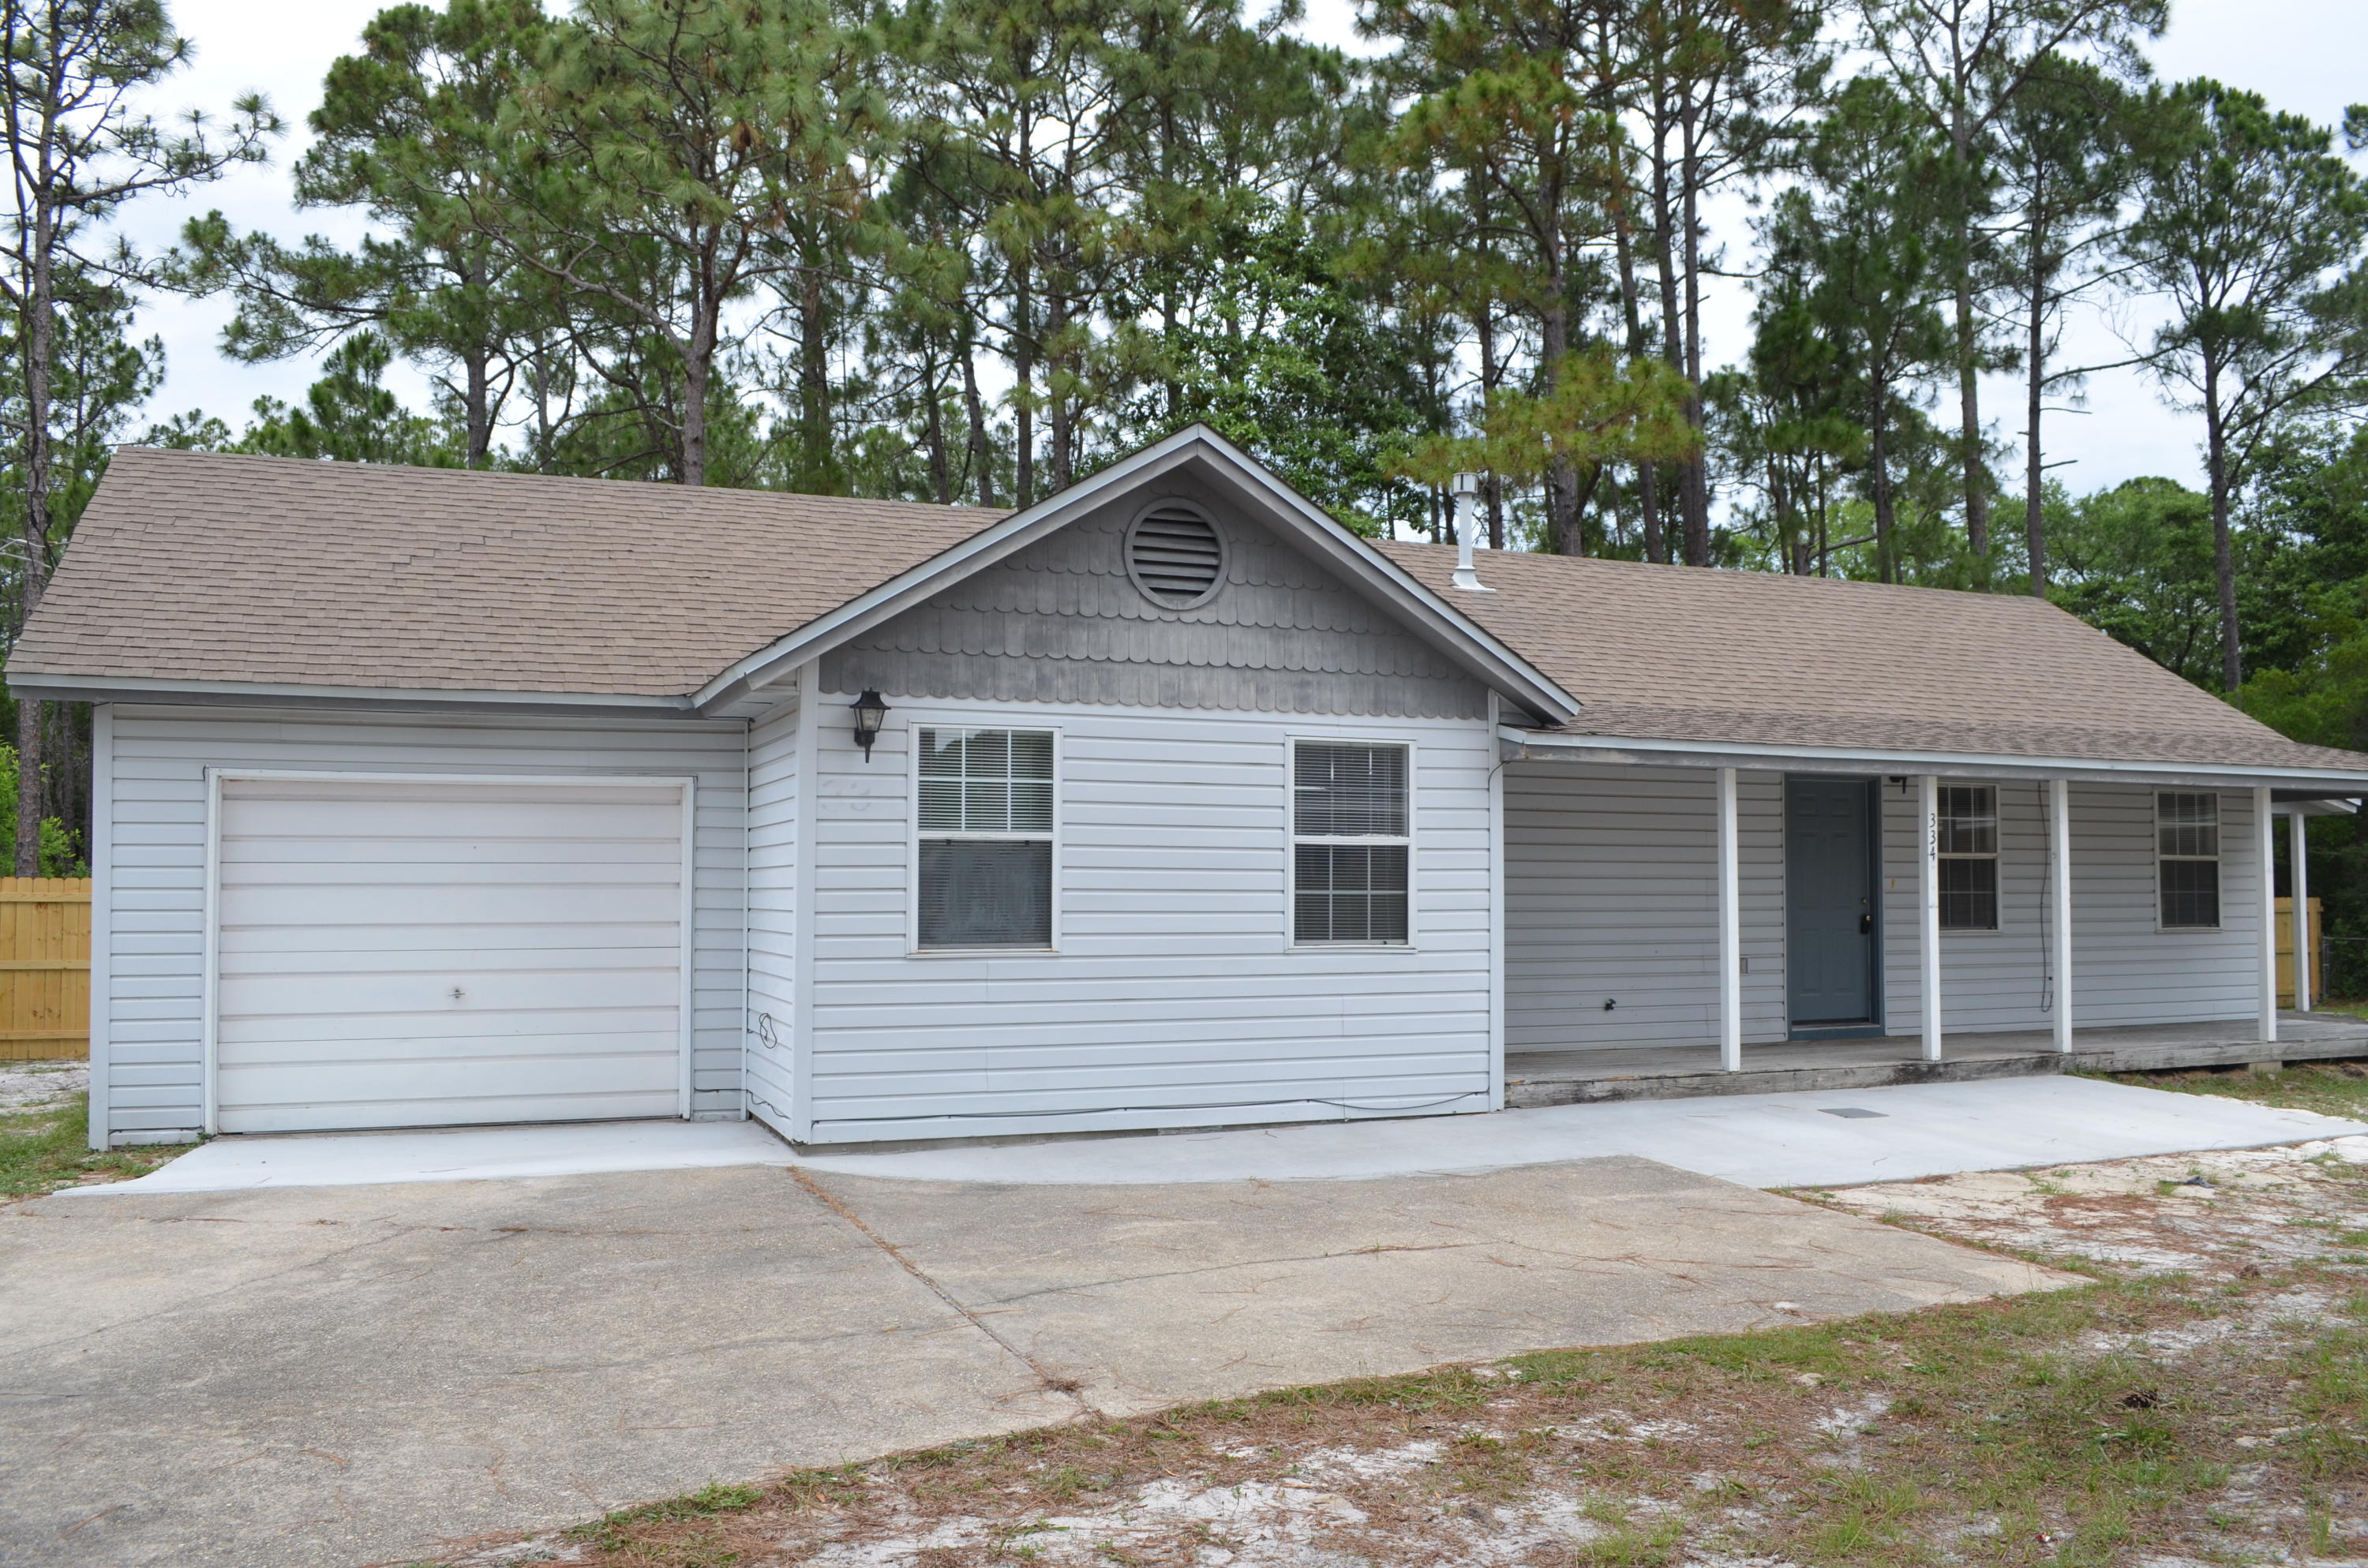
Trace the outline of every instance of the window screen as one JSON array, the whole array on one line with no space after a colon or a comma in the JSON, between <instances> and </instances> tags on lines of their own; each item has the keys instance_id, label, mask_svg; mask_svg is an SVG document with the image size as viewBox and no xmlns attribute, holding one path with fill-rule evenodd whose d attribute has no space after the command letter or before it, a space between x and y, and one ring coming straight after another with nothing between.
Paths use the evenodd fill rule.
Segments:
<instances>
[{"instance_id":1,"label":"window screen","mask_svg":"<svg viewBox=\"0 0 2368 1568\"><path fill-rule=\"evenodd\" d=\"M1405 943L1409 939L1408 883L1409 851L1408 753L1406 747L1306 742L1295 746L1293 767L1293 942L1304 945L1332 943Z\"/></svg>"},{"instance_id":2,"label":"window screen","mask_svg":"<svg viewBox=\"0 0 2368 1568\"><path fill-rule=\"evenodd\" d=\"M2157 876L2160 926L2166 928L2214 929L2220 926L2220 884L2218 796L2206 792L2162 791L2157 795Z\"/></svg>"},{"instance_id":3,"label":"window screen","mask_svg":"<svg viewBox=\"0 0 2368 1568\"><path fill-rule=\"evenodd\" d=\"M922 729L918 731L917 869L918 872L917 945L922 948L1049 948L1052 944L1052 859L1053 739L1050 731Z\"/></svg>"},{"instance_id":4,"label":"window screen","mask_svg":"<svg viewBox=\"0 0 2368 1568\"><path fill-rule=\"evenodd\" d=\"M1996 787L1992 786L1942 786L1939 791L1939 894L1941 924L1944 930L1995 930L1998 924L1998 837Z\"/></svg>"}]
</instances>

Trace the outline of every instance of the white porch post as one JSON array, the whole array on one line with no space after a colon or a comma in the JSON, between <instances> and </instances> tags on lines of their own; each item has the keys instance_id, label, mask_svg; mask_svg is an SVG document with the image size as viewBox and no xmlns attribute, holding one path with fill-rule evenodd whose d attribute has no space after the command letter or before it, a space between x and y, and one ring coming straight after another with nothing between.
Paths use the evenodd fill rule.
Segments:
<instances>
[{"instance_id":1,"label":"white porch post","mask_svg":"<svg viewBox=\"0 0 2368 1568\"><path fill-rule=\"evenodd\" d=\"M1739 846L1737 801L1737 769L1730 767L1717 769L1718 949L1721 1065L1725 1072L1741 1071L1741 1020L1739 908Z\"/></svg>"},{"instance_id":2,"label":"white porch post","mask_svg":"<svg viewBox=\"0 0 2368 1568\"><path fill-rule=\"evenodd\" d=\"M2298 808L2289 815L2289 843L2292 944L2294 949L2294 1006L2297 1011L2310 1011L2313 990L2315 956L2309 939L2306 819Z\"/></svg>"},{"instance_id":3,"label":"white porch post","mask_svg":"<svg viewBox=\"0 0 2368 1568\"><path fill-rule=\"evenodd\" d=\"M1936 1062L1942 1060L1940 926L1938 777L1926 774L1918 778L1920 844L1918 878L1922 1019L1921 1033L1923 1060Z\"/></svg>"},{"instance_id":4,"label":"white porch post","mask_svg":"<svg viewBox=\"0 0 2368 1568\"><path fill-rule=\"evenodd\" d=\"M2259 885L2259 942L2258 946L2259 1038L2262 1043L2274 1043L2277 1038L2277 1002L2275 985L2275 908L2273 861L2274 827L2271 812L2271 793L2266 786L2252 790Z\"/></svg>"},{"instance_id":5,"label":"white porch post","mask_svg":"<svg viewBox=\"0 0 2368 1568\"><path fill-rule=\"evenodd\" d=\"M2055 1050L2067 1056L2073 1050L2073 992L2071 924L2072 915L2068 781L2062 778L2049 779L2052 947L2055 979Z\"/></svg>"}]
</instances>

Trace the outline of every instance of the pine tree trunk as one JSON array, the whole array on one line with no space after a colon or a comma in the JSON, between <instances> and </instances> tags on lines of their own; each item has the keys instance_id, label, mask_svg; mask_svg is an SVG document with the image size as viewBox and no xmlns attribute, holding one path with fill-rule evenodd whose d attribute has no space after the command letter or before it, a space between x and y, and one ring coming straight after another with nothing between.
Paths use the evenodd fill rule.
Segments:
<instances>
[{"instance_id":1,"label":"pine tree trunk","mask_svg":"<svg viewBox=\"0 0 2368 1568\"><path fill-rule=\"evenodd\" d=\"M1017 506L1024 510L1034 502L1033 420L1034 355L1032 309L1029 268L1024 259L1015 268L1014 396Z\"/></svg>"},{"instance_id":2,"label":"pine tree trunk","mask_svg":"<svg viewBox=\"0 0 2368 1568\"><path fill-rule=\"evenodd\" d=\"M52 216L45 207L37 207L32 238L33 266L24 309L22 376L25 394L25 479L18 635L45 592L51 525L51 436L49 426L55 324L51 260ZM44 703L22 696L17 701L17 807L14 874L23 877L40 876L44 772Z\"/></svg>"},{"instance_id":3,"label":"pine tree trunk","mask_svg":"<svg viewBox=\"0 0 2368 1568\"><path fill-rule=\"evenodd\" d=\"M820 265L808 265L802 269L799 306L799 368L800 486L812 494L837 494L845 491L833 459L833 411L828 365L829 302Z\"/></svg>"},{"instance_id":4,"label":"pine tree trunk","mask_svg":"<svg viewBox=\"0 0 2368 1568\"><path fill-rule=\"evenodd\" d=\"M923 390L926 400L926 438L934 494L939 506L951 505L952 497L949 457L946 444L939 371L935 354L934 340L929 340L924 349Z\"/></svg>"},{"instance_id":5,"label":"pine tree trunk","mask_svg":"<svg viewBox=\"0 0 2368 1568\"><path fill-rule=\"evenodd\" d=\"M965 327L961 354L965 414L968 428L969 458L980 506L993 509L997 504L992 453L976 376L975 349Z\"/></svg>"},{"instance_id":6,"label":"pine tree trunk","mask_svg":"<svg viewBox=\"0 0 2368 1568\"><path fill-rule=\"evenodd\" d=\"M1870 469L1878 562L1878 579L1885 584L1896 581L1893 557L1893 499L1889 482L1887 460L1887 384L1878 380L1872 389L1870 417Z\"/></svg>"},{"instance_id":7,"label":"pine tree trunk","mask_svg":"<svg viewBox=\"0 0 2368 1568\"><path fill-rule=\"evenodd\" d=\"M1056 289L1050 295L1047 316L1047 341L1053 346L1047 363L1047 406L1051 442L1051 494L1066 490L1074 481L1074 404L1069 391L1067 327L1069 301L1065 290Z\"/></svg>"},{"instance_id":8,"label":"pine tree trunk","mask_svg":"<svg viewBox=\"0 0 2368 1568\"><path fill-rule=\"evenodd\" d=\"M1704 425L1703 406L1699 389L1702 382L1699 126L1690 96L1681 119L1682 149L1681 189L1684 262L1684 374L1688 382L1682 412L1690 427L1699 435ZM1678 472L1684 521L1686 562L1691 566L1706 567L1712 563L1706 461L1698 456L1680 464Z\"/></svg>"},{"instance_id":9,"label":"pine tree trunk","mask_svg":"<svg viewBox=\"0 0 2368 1568\"><path fill-rule=\"evenodd\" d=\"M2030 249L2028 289L2026 419L2026 541L2029 559L2029 593L2044 599L2048 592L2048 568L2045 548L2043 489L2044 469L2042 433L2045 341L2044 335L2046 290L2042 224L2035 213Z\"/></svg>"},{"instance_id":10,"label":"pine tree trunk","mask_svg":"<svg viewBox=\"0 0 2368 1568\"><path fill-rule=\"evenodd\" d=\"M2219 366L2208 357L2205 367L2205 411L2207 422L2207 455L2214 529L2214 562L2219 612L2224 692L2234 693L2242 684L2241 638L2237 598L2231 527L2231 490L2227 466L2226 436L2219 393Z\"/></svg>"},{"instance_id":11,"label":"pine tree trunk","mask_svg":"<svg viewBox=\"0 0 2368 1568\"><path fill-rule=\"evenodd\" d=\"M1626 331L1626 353L1631 361L1643 358L1647 347L1642 323L1634 242L1634 224L1627 187L1620 187L1614 210L1615 248ZM1667 554L1657 494L1656 465L1646 462L1636 465L1636 481L1643 531L1643 548L1647 562L1666 563Z\"/></svg>"},{"instance_id":12,"label":"pine tree trunk","mask_svg":"<svg viewBox=\"0 0 2368 1568\"><path fill-rule=\"evenodd\" d=\"M1986 466L1983 461L1978 380L1979 340L1972 279L1974 227L1970 197L1972 131L1966 110L1966 86L1960 81L1952 96L1951 134L1958 162L1953 301L1961 426L1961 460L1967 537L1981 579L1987 583L1989 544Z\"/></svg>"},{"instance_id":13,"label":"pine tree trunk","mask_svg":"<svg viewBox=\"0 0 2368 1568\"><path fill-rule=\"evenodd\" d=\"M463 359L463 404L467 466L473 469L485 466L492 440L490 396L490 348L482 342L472 342ZM466 277L469 284L481 290L485 282L482 261L472 263Z\"/></svg>"}]
</instances>

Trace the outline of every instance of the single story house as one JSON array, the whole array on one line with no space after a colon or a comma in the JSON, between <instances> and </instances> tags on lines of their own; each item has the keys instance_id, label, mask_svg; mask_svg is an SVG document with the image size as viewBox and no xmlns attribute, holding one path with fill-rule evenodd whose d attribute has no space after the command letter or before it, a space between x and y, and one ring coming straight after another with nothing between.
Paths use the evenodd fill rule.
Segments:
<instances>
[{"instance_id":1,"label":"single story house","mask_svg":"<svg viewBox=\"0 0 2368 1568\"><path fill-rule=\"evenodd\" d=\"M2072 1051L2075 1029L2202 1029L2221 1051L2273 1055L2271 821L2368 794L2368 756L2294 744L2058 609L2028 598L1521 554L1366 540L1206 428L1190 428L1020 512L132 449L118 454L6 672L18 696L96 702L92 1142L238 1133L648 1117L758 1118L801 1145L1487 1111L1540 1096L1537 1062L1675 1062L1696 1075L1869 1050L1928 1065L2009 1035Z\"/></svg>"}]
</instances>

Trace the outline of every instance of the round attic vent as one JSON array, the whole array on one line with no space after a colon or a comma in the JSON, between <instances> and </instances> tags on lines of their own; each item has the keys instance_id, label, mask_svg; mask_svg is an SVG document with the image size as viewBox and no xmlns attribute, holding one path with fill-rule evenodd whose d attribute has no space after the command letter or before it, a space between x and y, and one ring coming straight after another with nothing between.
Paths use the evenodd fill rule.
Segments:
<instances>
[{"instance_id":1,"label":"round attic vent","mask_svg":"<svg viewBox=\"0 0 2368 1568\"><path fill-rule=\"evenodd\" d=\"M1164 502L1154 506L1134 520L1124 540L1128 574L1144 596L1166 609L1188 610L1210 600L1223 585L1225 563L1224 539L1198 507L1180 502Z\"/></svg>"}]
</instances>

